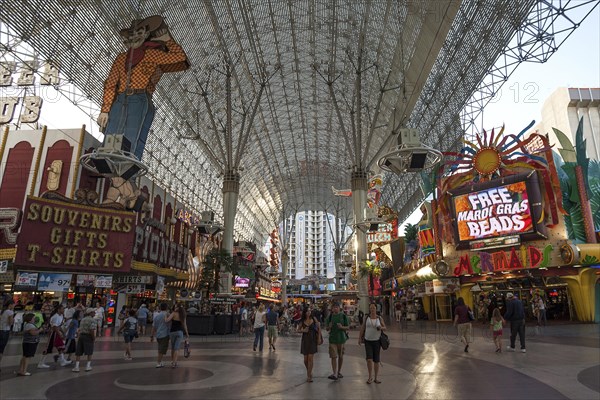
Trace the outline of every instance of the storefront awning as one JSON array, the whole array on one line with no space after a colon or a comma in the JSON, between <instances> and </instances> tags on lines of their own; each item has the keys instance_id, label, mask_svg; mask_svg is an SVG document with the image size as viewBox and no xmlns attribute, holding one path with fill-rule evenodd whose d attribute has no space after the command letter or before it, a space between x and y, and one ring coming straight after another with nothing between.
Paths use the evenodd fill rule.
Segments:
<instances>
[{"instance_id":1,"label":"storefront awning","mask_svg":"<svg viewBox=\"0 0 600 400\"><path fill-rule=\"evenodd\" d=\"M418 284L436 279L438 277L432 270L430 266L426 266L417 270L401 276L397 278L398 286L401 287L409 286Z\"/></svg>"},{"instance_id":2,"label":"storefront awning","mask_svg":"<svg viewBox=\"0 0 600 400\"><path fill-rule=\"evenodd\" d=\"M159 267L155 264L136 261L132 261L132 270L154 273L161 276L172 277L178 280L189 280L189 274L185 272L178 271L173 269L163 268Z\"/></svg>"}]
</instances>

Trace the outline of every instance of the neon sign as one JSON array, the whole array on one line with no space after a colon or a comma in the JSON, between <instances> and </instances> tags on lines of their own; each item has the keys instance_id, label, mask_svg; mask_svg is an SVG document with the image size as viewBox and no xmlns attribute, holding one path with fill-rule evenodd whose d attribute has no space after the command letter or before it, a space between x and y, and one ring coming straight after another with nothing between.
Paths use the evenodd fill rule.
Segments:
<instances>
[{"instance_id":1,"label":"neon sign","mask_svg":"<svg viewBox=\"0 0 600 400\"><path fill-rule=\"evenodd\" d=\"M376 231L371 231L367 232L367 243L384 243L392 241L398 235L396 234L397 228L397 223L395 219L393 222L387 223L379 223Z\"/></svg>"},{"instance_id":2,"label":"neon sign","mask_svg":"<svg viewBox=\"0 0 600 400\"><path fill-rule=\"evenodd\" d=\"M552 245L547 245L542 251L532 246L527 247L523 246L519 249L513 248L509 251L500 251L491 253L487 252L472 252L464 253L461 257L453 272L454 276L477 274L482 274L498 272L508 272L522 269L539 268L546 268L549 264L551 259Z\"/></svg>"},{"instance_id":3,"label":"neon sign","mask_svg":"<svg viewBox=\"0 0 600 400\"><path fill-rule=\"evenodd\" d=\"M473 186L465 187L452 194L452 203L455 219L455 237L458 248L467 248L471 242L512 236L527 240L535 239L545 236L539 231L537 222L541 220L542 207L537 176L534 171L533 173L515 175Z\"/></svg>"},{"instance_id":4,"label":"neon sign","mask_svg":"<svg viewBox=\"0 0 600 400\"><path fill-rule=\"evenodd\" d=\"M464 241L531 232L533 228L530 207L525 182L511 184L458 196L453 198L456 211L456 219L458 226L459 240Z\"/></svg>"}]
</instances>

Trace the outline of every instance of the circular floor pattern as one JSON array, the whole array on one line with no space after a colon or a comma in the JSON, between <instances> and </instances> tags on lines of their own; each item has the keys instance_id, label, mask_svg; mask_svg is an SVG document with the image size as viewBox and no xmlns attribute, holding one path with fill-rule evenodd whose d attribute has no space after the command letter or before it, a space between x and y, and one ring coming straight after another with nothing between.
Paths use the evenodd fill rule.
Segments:
<instances>
[{"instance_id":1,"label":"circular floor pattern","mask_svg":"<svg viewBox=\"0 0 600 400\"><path fill-rule=\"evenodd\" d=\"M593 390L600 393L600 364L583 370L578 374L577 378L580 383Z\"/></svg>"}]
</instances>

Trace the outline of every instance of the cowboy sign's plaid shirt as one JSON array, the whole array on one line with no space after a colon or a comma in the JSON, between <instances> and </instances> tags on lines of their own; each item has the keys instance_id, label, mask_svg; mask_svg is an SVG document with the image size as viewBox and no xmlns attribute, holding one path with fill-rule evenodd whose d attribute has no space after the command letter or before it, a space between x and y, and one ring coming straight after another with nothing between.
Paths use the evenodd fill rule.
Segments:
<instances>
[{"instance_id":1,"label":"cowboy sign's plaid shirt","mask_svg":"<svg viewBox=\"0 0 600 400\"><path fill-rule=\"evenodd\" d=\"M181 46L176 43L172 38L165 42L168 52L156 49L146 49L143 58L131 71L130 81L127 88L133 90L140 90L145 89L148 94L152 94L155 90L157 84L164 72L177 72L188 68L187 57ZM127 77L126 59L129 52L125 52L118 55L113 64L108 77L104 85L104 91L103 102L101 112L108 113L117 95L126 91Z\"/></svg>"}]
</instances>

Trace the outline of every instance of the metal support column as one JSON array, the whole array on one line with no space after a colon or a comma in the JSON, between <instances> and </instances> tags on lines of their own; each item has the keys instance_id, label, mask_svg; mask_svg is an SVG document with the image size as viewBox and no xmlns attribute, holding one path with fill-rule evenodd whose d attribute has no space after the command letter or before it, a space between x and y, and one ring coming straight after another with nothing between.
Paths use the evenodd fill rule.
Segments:
<instances>
[{"instance_id":1,"label":"metal support column","mask_svg":"<svg viewBox=\"0 0 600 400\"><path fill-rule=\"evenodd\" d=\"M362 264L367 260L367 250L366 235L364 231L358 228L365 218L366 199L368 184L367 172L363 170L356 170L352 172L351 181L351 185L355 226L357 227L355 230L356 235L355 258L357 272ZM361 277L358 273L359 308L366 314L368 313L368 307L369 303L368 294L368 277Z\"/></svg>"},{"instance_id":2,"label":"metal support column","mask_svg":"<svg viewBox=\"0 0 600 400\"><path fill-rule=\"evenodd\" d=\"M236 172L231 170L224 174L223 183L223 202L224 228L222 245L222 249L228 252L229 255L232 255L233 249L233 244L234 224L236 215L239 192L240 175ZM224 293L231 293L231 276L229 276L223 288Z\"/></svg>"}]
</instances>

